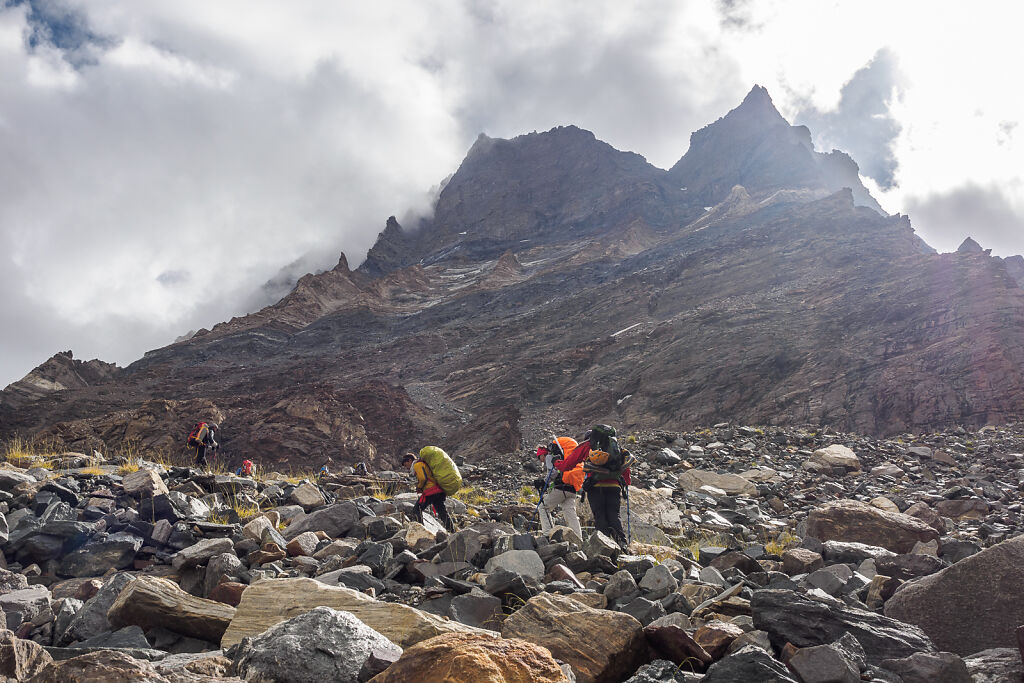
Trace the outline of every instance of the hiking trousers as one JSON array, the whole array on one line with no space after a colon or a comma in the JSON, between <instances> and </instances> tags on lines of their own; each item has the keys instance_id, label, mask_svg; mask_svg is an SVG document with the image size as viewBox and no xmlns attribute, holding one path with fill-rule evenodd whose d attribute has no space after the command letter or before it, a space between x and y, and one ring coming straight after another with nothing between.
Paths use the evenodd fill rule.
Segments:
<instances>
[{"instance_id":1,"label":"hiking trousers","mask_svg":"<svg viewBox=\"0 0 1024 683\"><path fill-rule=\"evenodd\" d=\"M208 466L206 455L209 447L205 445L199 445L195 447L196 451L194 462L194 467L205 470Z\"/></svg>"},{"instance_id":2,"label":"hiking trousers","mask_svg":"<svg viewBox=\"0 0 1024 683\"><path fill-rule=\"evenodd\" d=\"M449 515L445 505L446 495L443 491L429 496L423 497L422 502L417 502L415 512L418 522L422 523L422 512L432 507L436 517L450 533L454 530L454 525Z\"/></svg>"},{"instance_id":3,"label":"hiking trousers","mask_svg":"<svg viewBox=\"0 0 1024 683\"><path fill-rule=\"evenodd\" d=\"M547 532L553 527L552 516L555 510L560 508L566 524L582 541L583 537L580 523L576 509L576 492L552 488L544 495L540 511L541 532Z\"/></svg>"},{"instance_id":4,"label":"hiking trousers","mask_svg":"<svg viewBox=\"0 0 1024 683\"><path fill-rule=\"evenodd\" d=\"M619 543L626 543L626 536L619 518L621 490L619 486L593 486L587 495L595 521L595 529L609 536Z\"/></svg>"}]
</instances>

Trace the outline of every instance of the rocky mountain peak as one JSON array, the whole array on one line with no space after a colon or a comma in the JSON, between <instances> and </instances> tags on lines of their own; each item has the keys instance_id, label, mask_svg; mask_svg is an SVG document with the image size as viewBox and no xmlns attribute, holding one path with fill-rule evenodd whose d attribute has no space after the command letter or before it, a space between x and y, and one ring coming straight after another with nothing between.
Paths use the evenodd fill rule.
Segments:
<instances>
[{"instance_id":1,"label":"rocky mountain peak","mask_svg":"<svg viewBox=\"0 0 1024 683\"><path fill-rule=\"evenodd\" d=\"M756 85L740 105L715 122L692 134L688 151L669 171L670 176L690 197L706 206L713 206L724 200L735 185L743 185L754 197L764 197L783 189L810 189L831 193L846 187L850 187L858 205L867 206L880 213L885 213L860 182L856 162L840 151L824 154L815 151L810 132L806 126L791 126L775 107L766 89Z\"/></svg>"},{"instance_id":2,"label":"rocky mountain peak","mask_svg":"<svg viewBox=\"0 0 1024 683\"><path fill-rule=\"evenodd\" d=\"M0 394L0 405L11 407L23 406L51 393L73 388L81 388L103 383L119 375L122 371L117 365L98 360L83 361L74 359L72 350L59 352L38 366L21 379L7 386Z\"/></svg>"},{"instance_id":3,"label":"rocky mountain peak","mask_svg":"<svg viewBox=\"0 0 1024 683\"><path fill-rule=\"evenodd\" d=\"M759 85L754 85L741 104L720 120L734 126L741 125L750 128L763 128L788 127L789 123L785 119L777 110L767 89Z\"/></svg>"},{"instance_id":4,"label":"rocky mountain peak","mask_svg":"<svg viewBox=\"0 0 1024 683\"><path fill-rule=\"evenodd\" d=\"M347 258L343 251L339 256L339 261L333 270L340 272L349 272L350 270Z\"/></svg>"},{"instance_id":5,"label":"rocky mountain peak","mask_svg":"<svg viewBox=\"0 0 1024 683\"><path fill-rule=\"evenodd\" d=\"M991 252L991 249L986 250L977 242L972 237L967 237L956 250L957 253L976 254L987 254Z\"/></svg>"},{"instance_id":6,"label":"rocky mountain peak","mask_svg":"<svg viewBox=\"0 0 1024 683\"><path fill-rule=\"evenodd\" d=\"M545 132L534 132L506 140L480 135L440 193L433 218L423 221L414 232L405 233L391 219L359 270L375 276L416 264L498 259L505 251L519 249L523 243L533 244L609 231L639 218L649 223L665 223L665 173L652 166L639 154L620 151L597 139L592 132L573 126L560 126Z\"/></svg>"},{"instance_id":7,"label":"rocky mountain peak","mask_svg":"<svg viewBox=\"0 0 1024 683\"><path fill-rule=\"evenodd\" d=\"M403 260L402 254L407 238L403 229L394 216L390 216L387 220L384 230L378 234L376 242L368 252L365 261L359 266L358 270L372 276L379 276L407 265Z\"/></svg>"}]
</instances>

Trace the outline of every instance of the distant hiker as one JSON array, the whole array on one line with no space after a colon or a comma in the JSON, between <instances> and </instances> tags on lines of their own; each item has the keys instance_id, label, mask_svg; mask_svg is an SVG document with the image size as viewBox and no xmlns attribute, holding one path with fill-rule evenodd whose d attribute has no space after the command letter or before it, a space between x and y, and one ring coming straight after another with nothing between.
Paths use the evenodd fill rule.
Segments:
<instances>
[{"instance_id":1,"label":"distant hiker","mask_svg":"<svg viewBox=\"0 0 1024 683\"><path fill-rule=\"evenodd\" d=\"M251 477L253 473L253 468L254 466L251 460L245 459L241 466L236 470L235 474L238 476Z\"/></svg>"},{"instance_id":2,"label":"distant hiker","mask_svg":"<svg viewBox=\"0 0 1024 683\"><path fill-rule=\"evenodd\" d=\"M445 507L446 493L438 483L432 470L426 461L412 453L406 453L402 460L402 466L414 473L417 481L416 490L420 495L416 505L414 515L417 521L423 523L422 512L429 507L433 508L435 517L441 522L448 531L454 531L454 525Z\"/></svg>"},{"instance_id":3,"label":"distant hiker","mask_svg":"<svg viewBox=\"0 0 1024 683\"><path fill-rule=\"evenodd\" d=\"M627 545L628 541L619 517L620 507L620 497L627 497L630 481L630 469L626 460L628 452L619 449L614 428L604 424L595 426L585 435L585 439L566 458L552 462L554 467L565 474L582 463L587 477L581 489L586 492L595 521L596 530L609 535L621 545Z\"/></svg>"},{"instance_id":4,"label":"distant hiker","mask_svg":"<svg viewBox=\"0 0 1024 683\"><path fill-rule=\"evenodd\" d=\"M548 444L537 447L537 458L544 458L545 478L535 480L534 485L540 492L541 500L538 506L542 531L547 533L553 526L551 516L555 509L560 508L566 524L582 540L582 530L576 510L577 491L581 488L585 476L582 462L573 470L564 473L557 469L554 463L564 459L567 453L571 453L578 445L576 441L569 437L553 438Z\"/></svg>"},{"instance_id":5,"label":"distant hiker","mask_svg":"<svg viewBox=\"0 0 1024 683\"><path fill-rule=\"evenodd\" d=\"M316 474L316 482L324 481L323 480L330 475L328 464L325 463L318 471Z\"/></svg>"},{"instance_id":6,"label":"distant hiker","mask_svg":"<svg viewBox=\"0 0 1024 683\"><path fill-rule=\"evenodd\" d=\"M368 468L365 462L360 461L354 468L354 474L361 476L365 476L368 475Z\"/></svg>"},{"instance_id":7,"label":"distant hiker","mask_svg":"<svg viewBox=\"0 0 1024 683\"><path fill-rule=\"evenodd\" d=\"M194 465L198 468L206 469L208 465L206 458L208 452L212 450L216 450L219 446L215 439L215 432L219 431L219 426L215 423L206 421L197 423L189 434L187 441L187 448L195 450L194 461Z\"/></svg>"}]
</instances>

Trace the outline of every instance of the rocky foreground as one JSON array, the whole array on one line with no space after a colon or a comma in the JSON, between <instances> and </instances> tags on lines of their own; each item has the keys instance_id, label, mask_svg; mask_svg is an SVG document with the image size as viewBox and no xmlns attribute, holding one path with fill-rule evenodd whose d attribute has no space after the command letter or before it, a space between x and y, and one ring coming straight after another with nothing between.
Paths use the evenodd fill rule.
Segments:
<instances>
[{"instance_id":1,"label":"rocky foreground","mask_svg":"<svg viewBox=\"0 0 1024 683\"><path fill-rule=\"evenodd\" d=\"M140 462L129 465L69 452L28 469L5 464L0 471L0 537L6 569L0 570L0 603L8 630L0 632L0 676L19 681L627 681L979 682L1024 681L1021 653L1024 619L1024 426L877 440L843 434L722 425L696 432L639 434L622 438L639 458L629 503L632 541L627 551L589 528L580 540L565 526L540 534L528 484L537 476L532 458L493 460L463 466L468 489L449 503L461 530L449 535L427 516L422 525L407 518L415 500L404 473L381 472L361 477L347 471L318 483L269 475L259 481Z\"/></svg>"}]
</instances>

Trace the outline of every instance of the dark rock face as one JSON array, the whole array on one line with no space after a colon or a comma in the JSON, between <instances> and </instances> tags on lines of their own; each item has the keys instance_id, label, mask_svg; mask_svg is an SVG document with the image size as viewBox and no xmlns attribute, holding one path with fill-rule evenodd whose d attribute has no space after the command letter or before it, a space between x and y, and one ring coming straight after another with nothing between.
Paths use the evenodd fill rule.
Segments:
<instances>
[{"instance_id":1,"label":"dark rock face","mask_svg":"<svg viewBox=\"0 0 1024 683\"><path fill-rule=\"evenodd\" d=\"M481 137L439 195L434 216L406 227L391 218L362 266L351 271L344 256L331 271L302 277L290 294L271 307L214 326L115 371L56 357L33 373L68 388L40 393L12 387L0 406L0 438L17 433L49 439L83 452L136 439L142 447L179 451L189 425L204 417L222 423L224 451L270 464L323 464L329 457L387 467L403 451L457 433L449 452L470 459L518 450L524 437L559 415L572 425L603 421L629 429L680 429L727 420L750 424L814 424L875 435L1001 422L1024 414L1024 292L1014 278L1013 261L978 253L928 254L906 217L881 215L856 179L856 165L843 154L814 152L807 129L788 125L759 87L737 109L694 135L689 152L669 172L655 168L638 155L617 150L573 126L502 140ZM73 370L82 381L59 380Z\"/></svg>"},{"instance_id":2,"label":"dark rock face","mask_svg":"<svg viewBox=\"0 0 1024 683\"><path fill-rule=\"evenodd\" d=\"M830 644L849 632L863 646L868 663L878 665L882 660L908 657L918 652L935 652L935 647L922 630L909 624L862 610L847 607L840 604L828 604L810 599L794 591L784 590L762 590L754 593L751 603L755 627L768 632L774 645L780 648L788 642L798 647L807 647Z\"/></svg>"},{"instance_id":3,"label":"dark rock face","mask_svg":"<svg viewBox=\"0 0 1024 683\"><path fill-rule=\"evenodd\" d=\"M1024 595L1021 590L1021 568L1024 564L1024 536L1019 536L972 555L941 571L904 586L893 595L885 605L885 615L918 625L941 650L967 656L989 648L1016 646L1015 628L1024 623Z\"/></svg>"}]
</instances>

